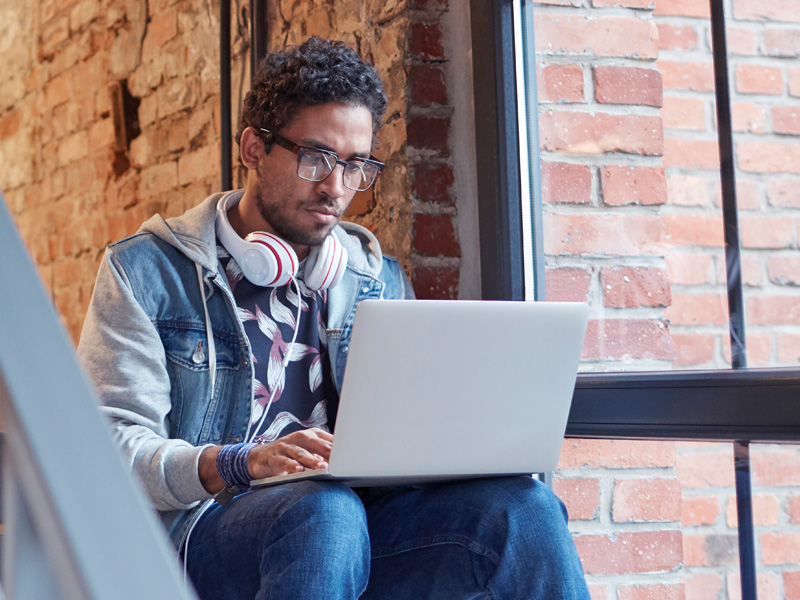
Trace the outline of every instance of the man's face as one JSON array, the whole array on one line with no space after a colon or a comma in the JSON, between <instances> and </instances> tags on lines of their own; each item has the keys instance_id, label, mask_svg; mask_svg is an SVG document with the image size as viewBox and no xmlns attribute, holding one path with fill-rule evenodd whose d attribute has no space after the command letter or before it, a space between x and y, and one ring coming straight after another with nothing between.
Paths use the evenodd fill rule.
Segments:
<instances>
[{"instance_id":1,"label":"man's face","mask_svg":"<svg viewBox=\"0 0 800 600\"><path fill-rule=\"evenodd\" d=\"M275 233L292 244L301 256L305 254L308 247L321 243L343 216L355 193L343 185L342 168L339 164L323 182L313 182L304 180L297 176L297 154L274 143L268 154L262 156L255 173L250 173L250 177L256 176L255 205L260 216L265 222L258 227ZM334 151L342 161L355 157L369 157L372 145L373 135L371 114L366 107L337 104L325 104L302 109L287 127L277 133L295 144Z\"/></svg>"}]
</instances>

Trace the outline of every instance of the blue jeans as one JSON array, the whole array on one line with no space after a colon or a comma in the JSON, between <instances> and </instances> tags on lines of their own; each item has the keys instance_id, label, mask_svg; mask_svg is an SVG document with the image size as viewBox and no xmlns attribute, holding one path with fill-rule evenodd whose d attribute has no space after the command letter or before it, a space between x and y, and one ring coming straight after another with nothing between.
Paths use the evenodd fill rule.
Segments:
<instances>
[{"instance_id":1,"label":"blue jeans","mask_svg":"<svg viewBox=\"0 0 800 600\"><path fill-rule=\"evenodd\" d=\"M298 482L242 494L224 507L216 505L201 518L190 538L187 563L190 576L202 600L331 599L516 599L590 599L580 562L569 532L564 506L545 485L527 476L457 482L413 488L394 488L373 500L362 500L352 489L330 482Z\"/></svg>"}]
</instances>

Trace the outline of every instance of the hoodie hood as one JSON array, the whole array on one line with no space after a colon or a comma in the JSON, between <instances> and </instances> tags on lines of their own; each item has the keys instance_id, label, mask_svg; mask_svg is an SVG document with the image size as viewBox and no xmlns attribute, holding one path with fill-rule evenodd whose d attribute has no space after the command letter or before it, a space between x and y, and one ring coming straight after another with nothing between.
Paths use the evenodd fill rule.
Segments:
<instances>
[{"instance_id":1,"label":"hoodie hood","mask_svg":"<svg viewBox=\"0 0 800 600\"><path fill-rule=\"evenodd\" d=\"M220 200L228 194L243 196L243 190L214 194L179 217L164 219L159 215L152 216L141 227L138 233L151 233L179 250L194 262L213 272L217 271L216 231L215 222L217 206ZM334 228L332 233L337 237L348 252L348 268L375 278L382 268L382 254L378 240L368 229L354 223L342 222Z\"/></svg>"}]
</instances>

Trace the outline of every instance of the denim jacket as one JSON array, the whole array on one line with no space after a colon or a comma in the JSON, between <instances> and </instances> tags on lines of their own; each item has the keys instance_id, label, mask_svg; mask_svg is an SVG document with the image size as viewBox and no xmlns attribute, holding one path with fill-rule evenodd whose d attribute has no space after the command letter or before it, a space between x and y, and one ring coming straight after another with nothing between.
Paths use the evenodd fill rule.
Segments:
<instances>
[{"instance_id":1,"label":"denim jacket","mask_svg":"<svg viewBox=\"0 0 800 600\"><path fill-rule=\"evenodd\" d=\"M159 215L148 220L134 236L109 246L102 261L78 349L79 358L96 386L103 412L107 415L129 465L138 476L177 545L181 544L194 514L202 502L211 498L200 482L198 471L199 454L210 445L242 442L250 422L253 399L251 352L229 285L216 255L215 211L222 194L215 194L182 216L164 221ZM328 293L328 349L336 387L341 388L356 305L365 298L410 298L414 296L407 278L397 261L382 254L376 238L362 226L344 222L333 231L348 251L348 267L340 283ZM213 344L208 344L207 322L213 331ZM209 346L214 350L213 360L208 353ZM209 366L215 365L213 378Z\"/></svg>"}]
</instances>

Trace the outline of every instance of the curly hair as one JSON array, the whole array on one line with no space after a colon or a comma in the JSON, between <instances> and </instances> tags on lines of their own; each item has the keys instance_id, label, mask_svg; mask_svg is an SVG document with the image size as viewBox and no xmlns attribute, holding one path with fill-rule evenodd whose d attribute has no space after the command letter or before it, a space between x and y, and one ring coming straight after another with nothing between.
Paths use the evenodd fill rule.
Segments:
<instances>
[{"instance_id":1,"label":"curly hair","mask_svg":"<svg viewBox=\"0 0 800 600\"><path fill-rule=\"evenodd\" d=\"M371 112L373 127L373 141L382 124L387 101L382 82L376 69L341 41L330 41L314 36L298 46L291 46L281 51L270 54L261 62L252 88L245 96L236 141L240 143L242 134L247 127L266 128L277 132L289 124L299 111L310 106L332 103L363 106ZM271 136L262 134L268 152L271 147Z\"/></svg>"}]
</instances>

